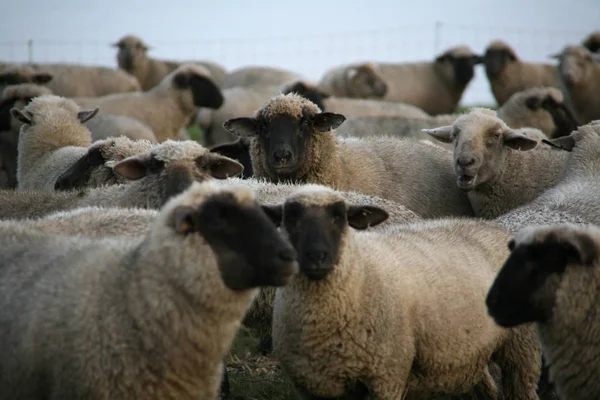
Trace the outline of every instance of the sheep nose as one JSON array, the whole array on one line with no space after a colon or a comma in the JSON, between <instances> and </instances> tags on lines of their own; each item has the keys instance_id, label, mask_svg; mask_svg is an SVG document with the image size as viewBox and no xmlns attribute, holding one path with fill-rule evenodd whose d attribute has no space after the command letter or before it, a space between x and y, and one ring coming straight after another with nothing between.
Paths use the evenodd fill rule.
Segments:
<instances>
[{"instance_id":1,"label":"sheep nose","mask_svg":"<svg viewBox=\"0 0 600 400\"><path fill-rule=\"evenodd\" d=\"M292 152L288 149L279 149L274 152L274 156L275 160L282 163L286 163L290 161L292 157Z\"/></svg>"},{"instance_id":2,"label":"sheep nose","mask_svg":"<svg viewBox=\"0 0 600 400\"><path fill-rule=\"evenodd\" d=\"M459 157L457 161L458 163L461 167L465 167L472 166L475 162L475 157L472 155L463 155Z\"/></svg>"},{"instance_id":3,"label":"sheep nose","mask_svg":"<svg viewBox=\"0 0 600 400\"><path fill-rule=\"evenodd\" d=\"M328 251L324 250L317 249L315 250L308 251L306 255L309 261L313 263L318 264L323 263L326 259L328 255Z\"/></svg>"}]
</instances>

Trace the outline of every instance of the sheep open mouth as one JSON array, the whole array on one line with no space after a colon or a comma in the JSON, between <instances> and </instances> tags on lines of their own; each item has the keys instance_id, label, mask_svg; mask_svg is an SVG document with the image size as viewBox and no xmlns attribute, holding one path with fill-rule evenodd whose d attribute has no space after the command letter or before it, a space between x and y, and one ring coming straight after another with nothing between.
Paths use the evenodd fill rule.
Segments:
<instances>
[{"instance_id":1,"label":"sheep open mouth","mask_svg":"<svg viewBox=\"0 0 600 400\"><path fill-rule=\"evenodd\" d=\"M473 176L466 175L462 175L458 177L458 185L462 187L467 187L472 186L475 180L475 177Z\"/></svg>"}]
</instances>

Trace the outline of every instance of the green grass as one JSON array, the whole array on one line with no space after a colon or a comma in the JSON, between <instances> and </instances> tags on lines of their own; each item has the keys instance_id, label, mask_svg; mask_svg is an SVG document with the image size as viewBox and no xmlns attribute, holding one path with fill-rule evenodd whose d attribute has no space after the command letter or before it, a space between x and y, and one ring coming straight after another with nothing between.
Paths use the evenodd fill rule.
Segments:
<instances>
[{"instance_id":1,"label":"green grass","mask_svg":"<svg viewBox=\"0 0 600 400\"><path fill-rule=\"evenodd\" d=\"M191 139L196 141L200 143L202 143L203 131L198 125L194 124L187 127L187 133L190 135Z\"/></svg>"}]
</instances>

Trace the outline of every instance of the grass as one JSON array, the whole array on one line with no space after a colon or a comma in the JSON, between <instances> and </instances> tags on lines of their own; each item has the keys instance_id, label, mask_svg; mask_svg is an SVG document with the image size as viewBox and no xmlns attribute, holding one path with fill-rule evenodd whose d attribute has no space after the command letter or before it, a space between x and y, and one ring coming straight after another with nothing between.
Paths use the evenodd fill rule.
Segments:
<instances>
[{"instance_id":1,"label":"grass","mask_svg":"<svg viewBox=\"0 0 600 400\"><path fill-rule=\"evenodd\" d=\"M194 124L187 127L187 132L190 136L191 139L200 143L202 143L203 130L198 125Z\"/></svg>"},{"instance_id":2,"label":"grass","mask_svg":"<svg viewBox=\"0 0 600 400\"><path fill-rule=\"evenodd\" d=\"M270 356L263 356L258 353L258 338L243 325L238 332L230 351L227 363L227 369L229 376L232 398L238 400L301 400L295 391L293 385L283 372L277 360Z\"/></svg>"}]
</instances>

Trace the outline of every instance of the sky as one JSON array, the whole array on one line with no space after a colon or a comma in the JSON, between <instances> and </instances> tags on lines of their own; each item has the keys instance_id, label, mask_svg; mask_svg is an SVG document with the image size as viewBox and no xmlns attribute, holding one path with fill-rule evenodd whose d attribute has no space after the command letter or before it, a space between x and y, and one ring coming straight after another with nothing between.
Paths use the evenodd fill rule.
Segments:
<instances>
[{"instance_id":1,"label":"sky","mask_svg":"<svg viewBox=\"0 0 600 400\"><path fill-rule=\"evenodd\" d=\"M559 51L565 44L578 43L589 33L600 28L600 0L410 0L356 0L348 1L309 0L297 1L243 0L196 1L114 0L21 0L7 12L0 13L0 61L27 61L30 55L35 62L73 62L97 65L116 66L116 50L109 45L127 34L136 34L152 46L151 55L160 58L195 60L205 59L221 63L229 70L247 65L265 65L289 69L316 81L330 67L356 61L410 62L431 60L448 47L464 44L481 54L490 40L501 39L512 45L523 60L552 63L550 55ZM494 104L482 66L478 67L474 78L463 97L463 105Z\"/></svg>"}]
</instances>

